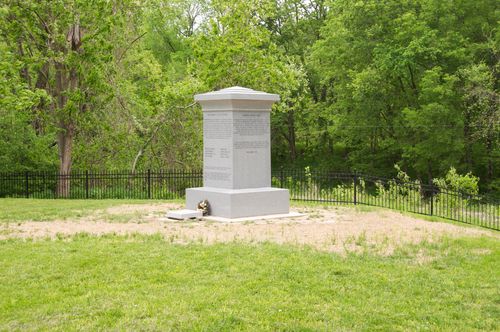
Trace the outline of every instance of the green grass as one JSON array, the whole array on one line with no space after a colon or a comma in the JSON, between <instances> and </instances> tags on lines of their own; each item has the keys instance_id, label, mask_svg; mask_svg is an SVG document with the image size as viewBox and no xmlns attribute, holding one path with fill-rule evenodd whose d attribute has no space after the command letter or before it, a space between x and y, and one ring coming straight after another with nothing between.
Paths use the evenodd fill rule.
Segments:
<instances>
[{"instance_id":1,"label":"green grass","mask_svg":"<svg viewBox=\"0 0 500 332\"><path fill-rule=\"evenodd\" d=\"M114 200L110 199L98 200L60 200L40 199L4 198L0 200L0 221L12 222L29 220L36 221L43 221L58 220L84 216L96 210L124 204L142 204L161 203L166 201L152 200L132 200L118 199ZM182 202L179 200L171 200L170 202Z\"/></svg>"},{"instance_id":2,"label":"green grass","mask_svg":"<svg viewBox=\"0 0 500 332\"><path fill-rule=\"evenodd\" d=\"M159 236L93 237L84 234L71 238L35 241L11 240L0 241L0 330L202 330L210 331L259 330L279 331L386 330L498 330L500 313L500 255L499 240L491 238L444 240L440 243L406 247L389 257L351 254L345 257L313 250L272 244L250 245L237 243L206 246L197 244L172 245Z\"/></svg>"}]
</instances>

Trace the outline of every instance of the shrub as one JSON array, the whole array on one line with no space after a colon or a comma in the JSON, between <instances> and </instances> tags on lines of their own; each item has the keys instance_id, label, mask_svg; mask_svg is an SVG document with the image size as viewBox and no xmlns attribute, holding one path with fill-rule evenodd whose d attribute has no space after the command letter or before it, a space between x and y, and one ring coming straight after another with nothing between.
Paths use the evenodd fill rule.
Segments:
<instances>
[{"instance_id":1,"label":"shrub","mask_svg":"<svg viewBox=\"0 0 500 332\"><path fill-rule=\"evenodd\" d=\"M444 178L437 178L433 179L433 183L442 190L451 190L459 192L464 194L471 195L477 195L479 191L478 184L479 178L475 176L470 172L464 175L458 174L455 168L452 166Z\"/></svg>"}]
</instances>

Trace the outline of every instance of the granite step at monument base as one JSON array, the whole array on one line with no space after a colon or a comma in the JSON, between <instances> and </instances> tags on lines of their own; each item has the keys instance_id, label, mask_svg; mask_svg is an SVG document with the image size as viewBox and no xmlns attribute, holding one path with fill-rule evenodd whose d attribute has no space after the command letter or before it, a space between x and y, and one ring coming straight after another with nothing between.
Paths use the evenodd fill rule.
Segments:
<instances>
[{"instance_id":1,"label":"granite step at monument base","mask_svg":"<svg viewBox=\"0 0 500 332\"><path fill-rule=\"evenodd\" d=\"M186 189L186 208L196 210L199 202L204 200L208 200L210 207L210 217L218 217L231 219L277 215L284 215L289 214L289 190L269 187L242 189L229 189L209 187L199 187L197 188L190 188Z\"/></svg>"}]
</instances>

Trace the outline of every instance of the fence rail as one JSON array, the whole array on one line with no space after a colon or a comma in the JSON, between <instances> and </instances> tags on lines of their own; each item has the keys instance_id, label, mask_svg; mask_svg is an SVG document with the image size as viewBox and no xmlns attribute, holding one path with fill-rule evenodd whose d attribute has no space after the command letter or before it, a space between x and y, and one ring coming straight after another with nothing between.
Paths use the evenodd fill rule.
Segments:
<instances>
[{"instance_id":1,"label":"fence rail","mask_svg":"<svg viewBox=\"0 0 500 332\"><path fill-rule=\"evenodd\" d=\"M376 206L443 218L500 230L500 202L483 196L469 194L435 187L414 182L403 182L396 179L386 179L358 173L341 173L335 172L280 169L272 172L272 186L289 189L291 200L324 202L330 204L350 204ZM91 199L117 198L140 199L163 199L184 198L186 188L203 186L203 175L201 170L148 170L133 173L126 171L108 171L104 172L88 171L75 171L68 174L60 174L56 172L0 172L0 197L51 198Z\"/></svg>"}]
</instances>

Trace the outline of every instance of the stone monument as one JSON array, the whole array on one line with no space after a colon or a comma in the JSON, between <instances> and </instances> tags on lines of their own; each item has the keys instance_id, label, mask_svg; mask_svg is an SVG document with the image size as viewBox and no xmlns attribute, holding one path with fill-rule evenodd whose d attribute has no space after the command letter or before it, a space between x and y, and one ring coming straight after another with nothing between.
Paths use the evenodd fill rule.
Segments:
<instances>
[{"instance_id":1,"label":"stone monument","mask_svg":"<svg viewBox=\"0 0 500 332\"><path fill-rule=\"evenodd\" d=\"M232 219L236 218L251 217L289 213L289 193L287 189L271 188L270 115L272 104L280 99L278 95L235 86L213 92L195 95L195 100L201 105L203 113L203 187L186 189L186 209L196 210L199 202L203 200L208 200L212 216Z\"/></svg>"}]
</instances>

